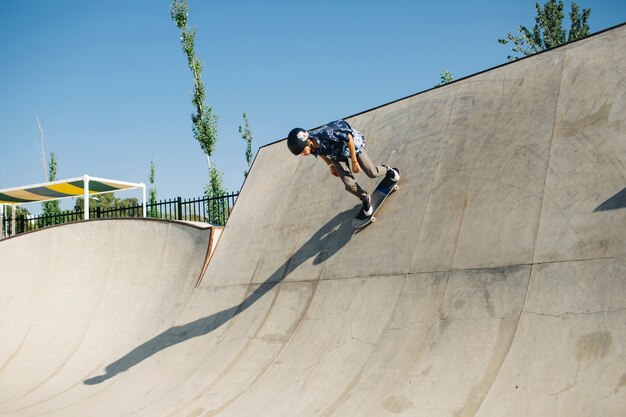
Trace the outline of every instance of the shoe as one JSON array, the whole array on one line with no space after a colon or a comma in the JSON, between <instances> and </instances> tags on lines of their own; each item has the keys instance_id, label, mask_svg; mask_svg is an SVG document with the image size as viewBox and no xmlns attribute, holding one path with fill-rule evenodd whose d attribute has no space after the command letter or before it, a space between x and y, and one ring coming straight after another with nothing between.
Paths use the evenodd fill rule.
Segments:
<instances>
[{"instance_id":1,"label":"shoe","mask_svg":"<svg viewBox=\"0 0 626 417\"><path fill-rule=\"evenodd\" d=\"M366 216L371 216L373 213L373 209L371 205L371 198L369 195L367 201L364 201L363 204L363 214Z\"/></svg>"},{"instance_id":2,"label":"shoe","mask_svg":"<svg viewBox=\"0 0 626 417\"><path fill-rule=\"evenodd\" d=\"M394 182L398 182L400 178L400 172L398 168L392 168L387 165L382 165L387 168L386 176L392 181Z\"/></svg>"}]
</instances>

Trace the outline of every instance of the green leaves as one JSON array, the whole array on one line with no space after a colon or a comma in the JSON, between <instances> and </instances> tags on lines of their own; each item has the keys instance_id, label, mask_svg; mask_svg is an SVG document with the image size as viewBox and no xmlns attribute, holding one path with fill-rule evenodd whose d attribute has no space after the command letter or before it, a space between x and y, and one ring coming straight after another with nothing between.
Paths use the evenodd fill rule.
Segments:
<instances>
[{"instance_id":1,"label":"green leaves","mask_svg":"<svg viewBox=\"0 0 626 417\"><path fill-rule=\"evenodd\" d=\"M173 0L170 12L172 19L181 32L180 36L182 49L186 56L188 65L193 74L194 82L194 87L192 101L195 111L191 116L193 137L198 141L203 152L209 157L213 154L217 140L217 126L218 118L213 112L212 108L205 105L205 87L201 79L203 67L201 61L195 56L195 42L196 30L187 27L188 13L188 4L186 0Z\"/></svg>"},{"instance_id":2,"label":"green leaves","mask_svg":"<svg viewBox=\"0 0 626 417\"><path fill-rule=\"evenodd\" d=\"M156 208L157 200L157 191L155 187L150 187L148 191L148 204L150 204L150 210L147 216L153 218L157 217L157 206ZM151 162L149 179L149 183L153 186L155 182L155 165L153 159Z\"/></svg>"},{"instance_id":3,"label":"green leaves","mask_svg":"<svg viewBox=\"0 0 626 417\"><path fill-rule=\"evenodd\" d=\"M47 226L54 224L59 224L61 220L60 218L54 216L61 214L60 202L59 200L50 201L42 202L42 215L47 216L44 221L44 224ZM57 174L57 158L55 153L51 151L48 175L48 181L55 181Z\"/></svg>"},{"instance_id":4,"label":"green leaves","mask_svg":"<svg viewBox=\"0 0 626 417\"><path fill-rule=\"evenodd\" d=\"M188 5L186 1L181 1L173 0L170 10L171 19L174 21L177 26L181 31L185 28L187 24L188 14Z\"/></svg>"},{"instance_id":5,"label":"green leaves","mask_svg":"<svg viewBox=\"0 0 626 417\"><path fill-rule=\"evenodd\" d=\"M572 3L570 15L571 24L570 31L568 38L568 42L587 36L590 32L590 27L588 23L589 17L590 17L591 9L583 9L581 14L579 12L577 3Z\"/></svg>"},{"instance_id":6,"label":"green leaves","mask_svg":"<svg viewBox=\"0 0 626 417\"><path fill-rule=\"evenodd\" d=\"M223 187L223 175L216 167L214 163L210 169L210 183L205 187L204 194L209 200L207 204L207 210L209 214L209 219L212 224L218 224L225 225L228 214L224 209L223 203L224 203L223 199L218 198L227 194Z\"/></svg>"},{"instance_id":7,"label":"green leaves","mask_svg":"<svg viewBox=\"0 0 626 417\"><path fill-rule=\"evenodd\" d=\"M440 77L440 83L436 85L439 86L444 85L453 81L454 79L454 74L449 71L445 69L441 72Z\"/></svg>"},{"instance_id":8,"label":"green leaves","mask_svg":"<svg viewBox=\"0 0 626 417\"><path fill-rule=\"evenodd\" d=\"M588 35L590 30L588 20L592 9L583 9L582 13L579 13L578 5L572 1L570 14L571 24L569 35L566 30L562 27L564 17L562 0L548 0L542 8L539 3L535 3L536 12L535 25L531 32L526 26L519 26L520 35L516 36L509 33L505 39L497 39L500 44L513 43L511 50L515 53L526 56L564 44L567 41L572 41ZM508 60L514 60L520 57L508 56Z\"/></svg>"},{"instance_id":9,"label":"green leaves","mask_svg":"<svg viewBox=\"0 0 626 417\"><path fill-rule=\"evenodd\" d=\"M245 155L247 166L248 164L248 169L244 171L244 177L247 177L249 170L251 166L252 158L252 131L251 131L246 113L244 111L243 116L245 128L240 125L238 129L240 134L242 138L246 143L246 151Z\"/></svg>"}]
</instances>

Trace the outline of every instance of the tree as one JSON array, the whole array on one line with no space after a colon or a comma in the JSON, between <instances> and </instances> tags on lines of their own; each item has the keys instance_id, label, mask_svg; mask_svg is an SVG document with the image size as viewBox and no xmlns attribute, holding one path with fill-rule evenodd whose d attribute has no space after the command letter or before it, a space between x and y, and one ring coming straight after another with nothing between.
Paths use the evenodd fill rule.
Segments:
<instances>
[{"instance_id":1,"label":"tree","mask_svg":"<svg viewBox=\"0 0 626 417\"><path fill-rule=\"evenodd\" d=\"M227 194L223 187L223 174L213 167L211 168L210 175L210 183L205 188L204 195L208 200L207 206L208 220L209 223L224 225L228 214L225 212L224 199L222 197Z\"/></svg>"},{"instance_id":2,"label":"tree","mask_svg":"<svg viewBox=\"0 0 626 417\"><path fill-rule=\"evenodd\" d=\"M148 212L148 217L156 218L158 215L156 204L157 204L157 190L153 186L155 182L155 165L152 159L150 168L149 183L151 184L151 188L149 190L148 204L151 205L149 214Z\"/></svg>"},{"instance_id":3,"label":"tree","mask_svg":"<svg viewBox=\"0 0 626 417\"><path fill-rule=\"evenodd\" d=\"M89 206L90 210L95 209L99 207L102 209L108 209L115 208L116 204L115 202L117 199L113 193L106 193L95 196L89 196ZM74 209L75 211L79 212L83 211L84 207L84 197L77 197L75 202Z\"/></svg>"},{"instance_id":4,"label":"tree","mask_svg":"<svg viewBox=\"0 0 626 417\"><path fill-rule=\"evenodd\" d=\"M251 166L252 160L252 140L253 140L251 131L246 113L244 111L243 116L245 127L239 126L239 132L242 138L246 143L246 152L245 154L247 166L248 168L244 172L244 177L248 178L247 177Z\"/></svg>"},{"instance_id":5,"label":"tree","mask_svg":"<svg viewBox=\"0 0 626 417\"><path fill-rule=\"evenodd\" d=\"M20 206L12 205L13 206L8 206L5 214L5 218L6 236L14 235L25 231L30 230L30 225L27 219L29 218L31 213L26 209ZM15 219L15 230L13 230L13 220L11 219Z\"/></svg>"},{"instance_id":6,"label":"tree","mask_svg":"<svg viewBox=\"0 0 626 417\"><path fill-rule=\"evenodd\" d=\"M583 9L581 14L577 2L572 2L571 6L570 17L571 24L569 34L563 27L563 21L564 17L562 0L549 0L541 7L539 3L535 3L535 6L537 14L535 18L536 23L531 32L528 28L523 25L519 27L520 34L516 37L509 32L506 39L498 39L499 43L504 44L513 43L512 51L526 56L561 45L567 41L568 42L581 38L588 35L590 31L588 21L591 13L591 9ZM509 55L507 59L512 60L520 58Z\"/></svg>"},{"instance_id":7,"label":"tree","mask_svg":"<svg viewBox=\"0 0 626 417\"><path fill-rule=\"evenodd\" d=\"M441 72L440 77L440 83L436 86L441 86L451 82L454 80L454 74L449 71L445 69Z\"/></svg>"},{"instance_id":8,"label":"tree","mask_svg":"<svg viewBox=\"0 0 626 417\"><path fill-rule=\"evenodd\" d=\"M44 217L44 225L48 226L61 223L64 221L60 215L61 213L60 202L58 199L53 201L47 201L42 203L42 214ZM47 178L48 181L55 181L57 178L57 160L56 156L53 151L50 155L50 160L48 173Z\"/></svg>"},{"instance_id":9,"label":"tree","mask_svg":"<svg viewBox=\"0 0 626 417\"><path fill-rule=\"evenodd\" d=\"M214 151L217 140L217 116L213 113L213 109L205 104L205 87L201 79L202 71L203 67L201 61L195 56L195 42L196 30L187 27L188 15L188 4L186 0L173 0L170 10L170 15L172 20L180 30L181 46L187 58L188 65L192 72L194 80L194 88L192 100L195 109L195 113L191 115L193 133L207 159L210 181L209 186L213 183L213 172L217 170L211 163L210 158ZM220 191L216 189L211 192L216 193Z\"/></svg>"},{"instance_id":10,"label":"tree","mask_svg":"<svg viewBox=\"0 0 626 417\"><path fill-rule=\"evenodd\" d=\"M570 28L570 32L568 36L568 42L576 40L584 37L589 35L590 31L590 27L588 21L591 13L591 9L583 9L582 13L579 13L578 5L576 3L572 3L571 7L570 16L571 25Z\"/></svg>"},{"instance_id":11,"label":"tree","mask_svg":"<svg viewBox=\"0 0 626 417\"><path fill-rule=\"evenodd\" d=\"M114 193L110 193L104 193L89 198L89 205L90 211L93 209L110 210L115 209L134 208L134 210L125 214L129 217L133 217L140 216L139 211L136 209L140 206L137 198L132 198L120 199L116 197ZM84 197L77 197L75 203L74 210L78 212L82 212L84 208ZM125 216L117 214L116 217L123 217Z\"/></svg>"}]
</instances>

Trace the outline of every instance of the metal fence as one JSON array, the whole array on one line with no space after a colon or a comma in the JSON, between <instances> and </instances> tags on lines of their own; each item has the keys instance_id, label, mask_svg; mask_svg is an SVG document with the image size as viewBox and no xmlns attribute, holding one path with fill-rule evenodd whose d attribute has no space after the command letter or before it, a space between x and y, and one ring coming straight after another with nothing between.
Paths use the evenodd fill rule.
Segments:
<instances>
[{"instance_id":1,"label":"metal fence","mask_svg":"<svg viewBox=\"0 0 626 417\"><path fill-rule=\"evenodd\" d=\"M201 222L217 225L225 225L238 196L238 192L216 197L205 197L186 199L179 197L167 200L162 200L154 204L146 204L147 217L152 218ZM0 238L43 228L54 225L63 224L83 220L84 216L84 210L75 210L65 211L53 216L31 216L17 215L13 220L5 209L1 223ZM89 219L142 217L143 206L139 204L125 207L111 208L94 207L89 210Z\"/></svg>"}]
</instances>

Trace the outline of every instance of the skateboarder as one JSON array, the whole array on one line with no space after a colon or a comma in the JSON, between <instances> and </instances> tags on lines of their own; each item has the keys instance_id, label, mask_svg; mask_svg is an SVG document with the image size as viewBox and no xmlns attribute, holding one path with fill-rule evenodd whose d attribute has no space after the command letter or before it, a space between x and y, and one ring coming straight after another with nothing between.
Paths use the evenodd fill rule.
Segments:
<instances>
[{"instance_id":1,"label":"skateboarder","mask_svg":"<svg viewBox=\"0 0 626 417\"><path fill-rule=\"evenodd\" d=\"M289 150L295 155L305 156L310 155L321 158L329 167L332 175L340 178L344 184L347 191L354 195L362 201L363 205L362 214L369 217L373 212L370 195L357 183L353 174L359 173L362 169L370 179L386 175L396 183L400 178L399 171L386 165L375 165L365 151L365 137L359 132L355 130L344 120L336 120L309 132L301 128L295 128L290 131L287 142Z\"/></svg>"}]
</instances>

